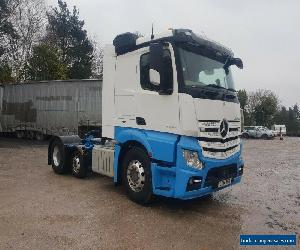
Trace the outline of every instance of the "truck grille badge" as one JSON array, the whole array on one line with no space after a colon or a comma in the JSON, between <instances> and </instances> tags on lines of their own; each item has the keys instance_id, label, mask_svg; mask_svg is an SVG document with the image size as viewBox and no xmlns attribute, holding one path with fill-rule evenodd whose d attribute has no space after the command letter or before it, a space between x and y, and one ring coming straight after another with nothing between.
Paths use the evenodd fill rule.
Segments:
<instances>
[{"instance_id":1,"label":"truck grille badge","mask_svg":"<svg viewBox=\"0 0 300 250\"><path fill-rule=\"evenodd\" d=\"M227 134L229 129L229 125L226 119L223 119L223 120L220 125L220 133L223 138L225 138Z\"/></svg>"},{"instance_id":2,"label":"truck grille badge","mask_svg":"<svg viewBox=\"0 0 300 250\"><path fill-rule=\"evenodd\" d=\"M233 155L239 151L240 151L240 138L239 138L241 131L241 125L240 120L228 120L224 118L223 120L199 120L199 135L198 140L200 145L202 149L203 156L205 157L217 159L226 159Z\"/></svg>"}]
</instances>

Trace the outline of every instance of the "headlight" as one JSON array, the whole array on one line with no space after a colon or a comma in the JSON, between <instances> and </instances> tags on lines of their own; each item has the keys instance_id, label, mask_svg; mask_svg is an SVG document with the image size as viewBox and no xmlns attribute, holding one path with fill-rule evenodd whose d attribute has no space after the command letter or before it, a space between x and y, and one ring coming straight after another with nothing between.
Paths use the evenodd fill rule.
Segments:
<instances>
[{"instance_id":1,"label":"headlight","mask_svg":"<svg viewBox=\"0 0 300 250\"><path fill-rule=\"evenodd\" d=\"M183 151L183 156L186 161L186 164L191 167L198 169L203 169L204 165L199 159L198 153L196 151L184 150Z\"/></svg>"}]
</instances>

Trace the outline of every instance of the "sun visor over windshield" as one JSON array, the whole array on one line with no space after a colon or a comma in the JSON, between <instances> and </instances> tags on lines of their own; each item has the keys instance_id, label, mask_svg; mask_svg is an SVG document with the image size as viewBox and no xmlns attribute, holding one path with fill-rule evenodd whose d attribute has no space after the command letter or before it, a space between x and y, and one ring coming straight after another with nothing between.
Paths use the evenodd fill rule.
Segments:
<instances>
[{"instance_id":1,"label":"sun visor over windshield","mask_svg":"<svg viewBox=\"0 0 300 250\"><path fill-rule=\"evenodd\" d=\"M222 45L216 42L199 35L197 35L190 30L184 29L177 29L173 31L174 33L174 38L175 42L188 44L204 49L210 50L220 54L221 56L228 57L233 57L233 52L229 49Z\"/></svg>"}]
</instances>

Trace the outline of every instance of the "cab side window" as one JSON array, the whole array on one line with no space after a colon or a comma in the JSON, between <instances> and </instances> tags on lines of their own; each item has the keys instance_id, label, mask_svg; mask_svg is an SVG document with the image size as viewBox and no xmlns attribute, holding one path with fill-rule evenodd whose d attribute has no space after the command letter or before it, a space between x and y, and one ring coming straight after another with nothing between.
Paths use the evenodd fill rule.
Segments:
<instances>
[{"instance_id":1,"label":"cab side window","mask_svg":"<svg viewBox=\"0 0 300 250\"><path fill-rule=\"evenodd\" d=\"M144 53L140 58L140 79L141 87L146 90L157 91L159 91L159 86L154 86L156 85L151 84L149 77L150 65L149 57L149 53ZM163 58L164 69L164 73L161 78L164 83L171 88L173 87L173 72L171 56L170 52L167 48L166 50L165 48Z\"/></svg>"}]
</instances>

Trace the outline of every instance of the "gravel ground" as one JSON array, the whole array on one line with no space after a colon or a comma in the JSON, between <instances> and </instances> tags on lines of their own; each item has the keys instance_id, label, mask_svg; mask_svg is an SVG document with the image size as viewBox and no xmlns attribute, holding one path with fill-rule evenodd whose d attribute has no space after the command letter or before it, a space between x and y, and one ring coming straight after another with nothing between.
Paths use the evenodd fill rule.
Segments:
<instances>
[{"instance_id":1,"label":"gravel ground","mask_svg":"<svg viewBox=\"0 0 300 250\"><path fill-rule=\"evenodd\" d=\"M67 176L55 175L47 163L47 144L9 138L0 138L0 249L147 249L239 249L239 234L300 234L300 138L285 138L284 141L274 140L248 140L244 142L244 157L246 164L242 183L231 188L226 189L215 194L213 199L199 199L191 201L182 201L160 198L148 207L139 206L129 200L122 189L114 186L110 178L94 175L82 180Z\"/></svg>"}]
</instances>

